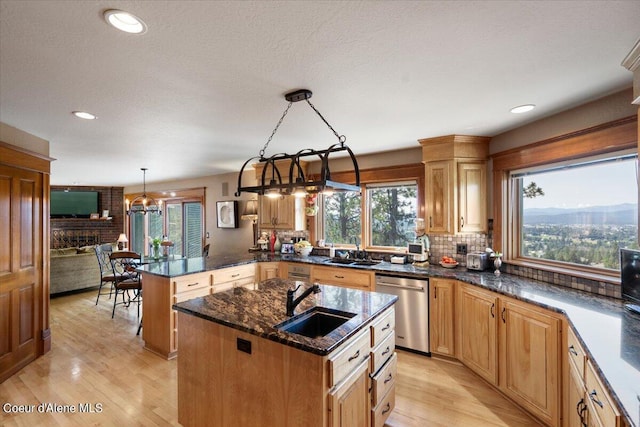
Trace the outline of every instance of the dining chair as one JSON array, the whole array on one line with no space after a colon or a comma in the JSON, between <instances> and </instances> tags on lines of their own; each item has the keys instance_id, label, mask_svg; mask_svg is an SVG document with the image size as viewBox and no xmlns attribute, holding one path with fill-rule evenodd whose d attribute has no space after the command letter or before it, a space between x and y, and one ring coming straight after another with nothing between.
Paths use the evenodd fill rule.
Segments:
<instances>
[{"instance_id":1,"label":"dining chair","mask_svg":"<svg viewBox=\"0 0 640 427\"><path fill-rule=\"evenodd\" d=\"M114 317L116 305L121 304L128 308L133 303L137 303L137 316L140 317L140 305L142 297L142 288L141 275L135 270L139 266L141 261L141 255L135 252L127 251L120 251L114 252L110 255L110 260L115 277L114 284L115 293L114 302L112 313L112 318ZM122 293L122 302L118 303L118 295Z\"/></svg>"},{"instance_id":2,"label":"dining chair","mask_svg":"<svg viewBox=\"0 0 640 427\"><path fill-rule=\"evenodd\" d=\"M109 298L111 298L115 277L110 260L110 255L113 251L113 246L110 244L102 244L94 247L99 266L100 274L100 280L97 298L96 299L96 305L98 304L99 298L103 293L102 289L105 284L110 284L109 294Z\"/></svg>"}]
</instances>

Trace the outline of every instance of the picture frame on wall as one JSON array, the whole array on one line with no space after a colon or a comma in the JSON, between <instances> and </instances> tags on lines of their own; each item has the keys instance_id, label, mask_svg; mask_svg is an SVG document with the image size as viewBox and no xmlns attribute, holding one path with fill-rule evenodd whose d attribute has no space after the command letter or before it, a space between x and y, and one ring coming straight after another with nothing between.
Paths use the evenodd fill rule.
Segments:
<instances>
[{"instance_id":1,"label":"picture frame on wall","mask_svg":"<svg viewBox=\"0 0 640 427\"><path fill-rule=\"evenodd\" d=\"M102 213L102 218L108 218L109 216L109 210L103 210Z\"/></svg>"},{"instance_id":2,"label":"picture frame on wall","mask_svg":"<svg viewBox=\"0 0 640 427\"><path fill-rule=\"evenodd\" d=\"M238 228L238 205L237 201L216 201L217 219L217 228Z\"/></svg>"}]
</instances>

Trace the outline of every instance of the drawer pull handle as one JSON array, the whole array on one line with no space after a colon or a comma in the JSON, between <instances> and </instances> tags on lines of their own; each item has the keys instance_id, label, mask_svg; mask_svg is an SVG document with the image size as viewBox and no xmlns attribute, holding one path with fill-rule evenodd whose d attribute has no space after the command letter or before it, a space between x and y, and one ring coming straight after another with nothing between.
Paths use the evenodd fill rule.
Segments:
<instances>
[{"instance_id":1,"label":"drawer pull handle","mask_svg":"<svg viewBox=\"0 0 640 427\"><path fill-rule=\"evenodd\" d=\"M495 309L495 303L492 303L491 307L490 308L490 313L492 318L495 318L494 307Z\"/></svg>"},{"instance_id":2,"label":"drawer pull handle","mask_svg":"<svg viewBox=\"0 0 640 427\"><path fill-rule=\"evenodd\" d=\"M388 402L385 407L382 411L382 413L380 414L384 415L391 410L390 403L391 402Z\"/></svg>"},{"instance_id":3,"label":"drawer pull handle","mask_svg":"<svg viewBox=\"0 0 640 427\"><path fill-rule=\"evenodd\" d=\"M598 400L597 398L597 394L595 390L594 390L589 393L589 396L591 400L591 401L598 405L601 409L605 405L603 405L602 401Z\"/></svg>"},{"instance_id":4,"label":"drawer pull handle","mask_svg":"<svg viewBox=\"0 0 640 427\"><path fill-rule=\"evenodd\" d=\"M194 283L189 284L186 286L190 287L195 286L199 284L199 282L196 282Z\"/></svg>"},{"instance_id":5,"label":"drawer pull handle","mask_svg":"<svg viewBox=\"0 0 640 427\"><path fill-rule=\"evenodd\" d=\"M388 345L385 350L380 354L383 356L384 356L390 352L390 348Z\"/></svg>"},{"instance_id":6,"label":"drawer pull handle","mask_svg":"<svg viewBox=\"0 0 640 427\"><path fill-rule=\"evenodd\" d=\"M573 345L569 346L569 349L568 349L571 354L575 356L578 356L578 354Z\"/></svg>"},{"instance_id":7,"label":"drawer pull handle","mask_svg":"<svg viewBox=\"0 0 640 427\"><path fill-rule=\"evenodd\" d=\"M354 361L353 360L358 358L360 355L360 350L358 350L353 356L349 357L348 362Z\"/></svg>"},{"instance_id":8,"label":"drawer pull handle","mask_svg":"<svg viewBox=\"0 0 640 427\"><path fill-rule=\"evenodd\" d=\"M384 384L386 384L393 379L392 373L389 373L388 377L384 380Z\"/></svg>"},{"instance_id":9,"label":"drawer pull handle","mask_svg":"<svg viewBox=\"0 0 640 427\"><path fill-rule=\"evenodd\" d=\"M237 274L233 274L231 277L235 278L236 277L240 276L240 275L238 272Z\"/></svg>"},{"instance_id":10,"label":"drawer pull handle","mask_svg":"<svg viewBox=\"0 0 640 427\"><path fill-rule=\"evenodd\" d=\"M584 412L586 412L587 408L586 403L585 405L584 399L580 399L576 406L576 410L578 415L580 419L581 427L587 427L589 426L585 423L584 416Z\"/></svg>"},{"instance_id":11,"label":"drawer pull handle","mask_svg":"<svg viewBox=\"0 0 640 427\"><path fill-rule=\"evenodd\" d=\"M504 306L501 313L502 322L506 324L506 319L505 317L506 309Z\"/></svg>"},{"instance_id":12,"label":"drawer pull handle","mask_svg":"<svg viewBox=\"0 0 640 427\"><path fill-rule=\"evenodd\" d=\"M387 323L381 330L381 331L385 331L389 329L390 327L390 323Z\"/></svg>"}]
</instances>

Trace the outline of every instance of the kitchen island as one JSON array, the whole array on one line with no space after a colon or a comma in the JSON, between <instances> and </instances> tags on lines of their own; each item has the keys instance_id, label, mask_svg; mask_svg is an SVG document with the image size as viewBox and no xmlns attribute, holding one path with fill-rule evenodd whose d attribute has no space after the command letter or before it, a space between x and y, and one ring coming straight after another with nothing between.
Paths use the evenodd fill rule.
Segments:
<instances>
[{"instance_id":1,"label":"kitchen island","mask_svg":"<svg viewBox=\"0 0 640 427\"><path fill-rule=\"evenodd\" d=\"M349 313L347 321L325 335L316 337L287 332L276 326L290 319L286 314L287 290L300 285L297 297L312 284L282 279L270 279L258 284L255 290L240 287L178 303L173 306L178 312L180 355L178 359L178 399L179 421L184 427L205 425L218 426L301 426L382 425L393 408L395 392L394 315L393 306L397 298L390 295L319 284L319 292L303 298L295 310L295 315L319 309L345 314Z\"/></svg>"}]
</instances>

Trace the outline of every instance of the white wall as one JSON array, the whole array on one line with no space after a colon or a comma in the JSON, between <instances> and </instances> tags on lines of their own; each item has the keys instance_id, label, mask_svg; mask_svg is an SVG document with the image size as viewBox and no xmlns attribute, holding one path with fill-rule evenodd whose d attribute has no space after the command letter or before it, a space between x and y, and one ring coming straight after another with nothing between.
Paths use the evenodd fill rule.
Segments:
<instances>
[{"instance_id":1,"label":"white wall","mask_svg":"<svg viewBox=\"0 0 640 427\"><path fill-rule=\"evenodd\" d=\"M257 198L255 194L242 193L240 197L235 197L238 173L221 174L191 179L166 182L148 183L146 187L148 192L165 191L205 187L205 202L206 206L205 229L209 237L205 242L211 244L209 256L223 255L228 252L247 250L253 243L253 234L251 222L239 219L239 229L227 229L217 228L217 219L216 202L238 200L239 216L242 214L247 200ZM253 170L244 173L243 180L243 185L255 185L255 178ZM138 186L129 186L124 189L125 194L142 192L142 185Z\"/></svg>"},{"instance_id":2,"label":"white wall","mask_svg":"<svg viewBox=\"0 0 640 427\"><path fill-rule=\"evenodd\" d=\"M8 125L4 123L0 122L0 141L43 155L49 156L49 142L26 132Z\"/></svg>"}]
</instances>

